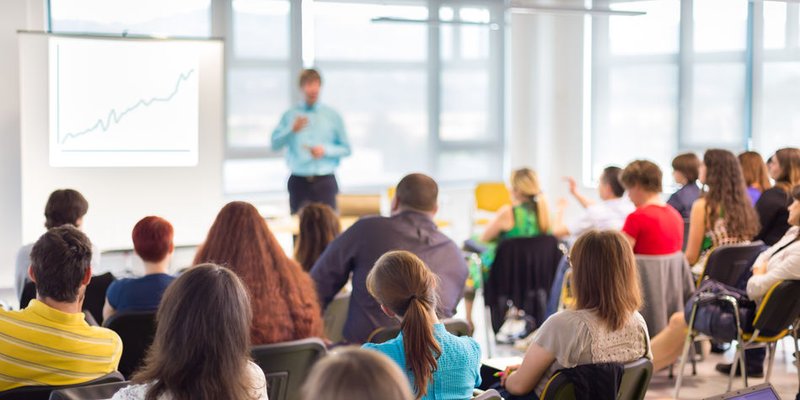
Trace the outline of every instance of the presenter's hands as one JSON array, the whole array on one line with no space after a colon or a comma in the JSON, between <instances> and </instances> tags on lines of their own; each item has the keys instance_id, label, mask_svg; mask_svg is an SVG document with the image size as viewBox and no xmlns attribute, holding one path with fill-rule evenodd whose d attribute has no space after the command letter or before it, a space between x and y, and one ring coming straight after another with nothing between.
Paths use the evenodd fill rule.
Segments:
<instances>
[{"instance_id":1,"label":"presenter's hands","mask_svg":"<svg viewBox=\"0 0 800 400\"><path fill-rule=\"evenodd\" d=\"M325 155L325 151L323 146L319 145L315 146L314 146L309 149L313 158L316 159L320 159Z\"/></svg>"},{"instance_id":2,"label":"presenter's hands","mask_svg":"<svg viewBox=\"0 0 800 400\"><path fill-rule=\"evenodd\" d=\"M298 116L295 120L292 127L292 133L296 134L298 133L305 128L308 124L308 118L304 116Z\"/></svg>"}]
</instances>

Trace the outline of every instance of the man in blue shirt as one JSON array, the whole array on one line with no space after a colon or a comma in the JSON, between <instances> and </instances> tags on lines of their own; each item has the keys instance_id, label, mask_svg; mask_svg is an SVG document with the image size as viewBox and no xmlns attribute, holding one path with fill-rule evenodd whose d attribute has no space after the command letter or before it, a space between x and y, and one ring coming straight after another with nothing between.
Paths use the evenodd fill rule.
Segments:
<instances>
[{"instance_id":1,"label":"man in blue shirt","mask_svg":"<svg viewBox=\"0 0 800 400\"><path fill-rule=\"evenodd\" d=\"M291 213L295 214L305 204L311 202L321 202L329 205L335 209L338 186L334 173L342 157L348 156L352 153L341 116L334 110L318 102L321 80L320 74L315 69L307 69L300 74L299 85L304 95L304 101L284 113L278 125L273 132L271 140L272 149L276 151L288 146L286 157L291 174L288 183Z\"/></svg>"}]
</instances>

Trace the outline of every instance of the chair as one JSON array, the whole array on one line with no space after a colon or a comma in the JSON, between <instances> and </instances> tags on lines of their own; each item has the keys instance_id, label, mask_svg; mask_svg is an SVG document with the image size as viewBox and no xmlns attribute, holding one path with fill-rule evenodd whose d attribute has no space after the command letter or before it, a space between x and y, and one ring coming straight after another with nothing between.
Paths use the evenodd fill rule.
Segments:
<instances>
[{"instance_id":1,"label":"chair","mask_svg":"<svg viewBox=\"0 0 800 400\"><path fill-rule=\"evenodd\" d=\"M98 324L102 325L103 321L103 308L105 304L107 290L109 286L116 278L109 272L101 275L93 276L89 284L86 289L85 297L82 309L89 312L93 318ZM20 299L20 309L26 308L31 299L36 298L36 290L35 283L29 281L25 284Z\"/></svg>"},{"instance_id":2,"label":"chair","mask_svg":"<svg viewBox=\"0 0 800 400\"><path fill-rule=\"evenodd\" d=\"M723 245L713 249L707 258L702 272L697 281L698 288L704 279L712 279L730 286L742 288L746 283L746 278L755 260L767 247L761 240L756 242L745 244Z\"/></svg>"},{"instance_id":3,"label":"chair","mask_svg":"<svg viewBox=\"0 0 800 400\"><path fill-rule=\"evenodd\" d=\"M319 338L310 338L295 341L280 343L255 346L250 350L255 363L259 365L265 374L268 390L268 396L270 400L294 400L299 399L299 391L304 380L309 373L312 366L328 352L324 344Z\"/></svg>"},{"instance_id":4,"label":"chair","mask_svg":"<svg viewBox=\"0 0 800 400\"><path fill-rule=\"evenodd\" d=\"M745 325L745 321L739 321L739 309L737 301L730 296L717 297L710 295L710 299L724 301L731 304L737 324L737 342L733 365L739 364L740 369L746 372L745 350L760 347L767 347L769 356L767 363L766 383L770 380L774 359L776 343L785 336L792 334L795 329L793 325L800 314L800 280L788 280L779 282L773 285L761 301L752 324L753 332ZM689 332L684 344L683 359L688 353L688 348L697 334L693 328L699 302L708 300L703 300L696 302L692 310L689 321ZM682 359L674 396L678 397L682 382L682 374L685 363ZM733 380L736 368L731 368L727 391L731 390ZM747 374L742 372L744 387L748 386ZM794 340L796 353L798 349L797 340Z\"/></svg>"},{"instance_id":5,"label":"chair","mask_svg":"<svg viewBox=\"0 0 800 400\"><path fill-rule=\"evenodd\" d=\"M123 344L123 350L118 369L127 379L131 378L133 374L140 366L144 360L147 351L152 343L156 329L155 311L125 311L121 312L117 312L104 322L103 326L116 332L122 340Z\"/></svg>"},{"instance_id":6,"label":"chair","mask_svg":"<svg viewBox=\"0 0 800 400\"><path fill-rule=\"evenodd\" d=\"M499 392L494 389L490 389L485 391L476 390L471 400L503 400Z\"/></svg>"},{"instance_id":7,"label":"chair","mask_svg":"<svg viewBox=\"0 0 800 400\"><path fill-rule=\"evenodd\" d=\"M651 361L645 358L640 359L624 365L624 370L618 391L617 400L640 400L644 398L651 378L653 373L653 366ZM567 378L565 374L557 372L548 381L540 398L542 400L576 400L574 385Z\"/></svg>"},{"instance_id":8,"label":"chair","mask_svg":"<svg viewBox=\"0 0 800 400\"><path fill-rule=\"evenodd\" d=\"M0 400L48 400L52 392L56 390L102 384L123 382L124 378L119 372L115 371L90 381L80 384L57 386L26 386L0 392Z\"/></svg>"},{"instance_id":9,"label":"chair","mask_svg":"<svg viewBox=\"0 0 800 400\"><path fill-rule=\"evenodd\" d=\"M83 386L79 387L54 390L50 395L49 400L102 400L111 398L116 392L130 384L130 382L126 381L124 382L118 382L102 384Z\"/></svg>"},{"instance_id":10,"label":"chair","mask_svg":"<svg viewBox=\"0 0 800 400\"><path fill-rule=\"evenodd\" d=\"M400 327L378 327L368 337L367 342L376 344L383 343L396 337L400 332ZM450 333L456 336L469 336L469 327L466 321L452 318L442 320L446 330Z\"/></svg>"},{"instance_id":11,"label":"chair","mask_svg":"<svg viewBox=\"0 0 800 400\"><path fill-rule=\"evenodd\" d=\"M483 182L477 184L474 191L475 203L475 207L478 211L494 213L504 205L511 204L511 196L504 182ZM473 225L485 225L489 222L489 218L474 218Z\"/></svg>"},{"instance_id":12,"label":"chair","mask_svg":"<svg viewBox=\"0 0 800 400\"><path fill-rule=\"evenodd\" d=\"M684 310L684 306L694 292L695 284L685 256L681 251L672 254L655 256L647 255L635 255L641 283L642 297L645 301L641 313L647 324L649 335L653 337L666 327L671 315Z\"/></svg>"},{"instance_id":13,"label":"chair","mask_svg":"<svg viewBox=\"0 0 800 400\"><path fill-rule=\"evenodd\" d=\"M347 317L351 297L351 293L339 294L336 295L332 301L328 305L324 312L323 320L324 322L324 334L327 339L334 343L340 342L344 340L343 334L343 330Z\"/></svg>"},{"instance_id":14,"label":"chair","mask_svg":"<svg viewBox=\"0 0 800 400\"><path fill-rule=\"evenodd\" d=\"M337 210L341 217L359 217L367 215L378 215L381 211L381 194L339 194L336 196Z\"/></svg>"}]
</instances>

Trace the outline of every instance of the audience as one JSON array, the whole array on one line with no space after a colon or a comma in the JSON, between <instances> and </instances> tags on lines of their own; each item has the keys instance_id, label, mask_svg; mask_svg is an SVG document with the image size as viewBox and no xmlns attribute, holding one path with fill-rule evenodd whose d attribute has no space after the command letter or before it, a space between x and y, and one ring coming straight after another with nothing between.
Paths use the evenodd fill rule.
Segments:
<instances>
[{"instance_id":1,"label":"audience","mask_svg":"<svg viewBox=\"0 0 800 400\"><path fill-rule=\"evenodd\" d=\"M461 299L468 271L463 255L457 245L437 228L433 218L437 210L438 184L431 178L422 174L409 174L398 183L392 205L392 217L363 217L333 241L317 261L311 271L311 275L315 282L322 306L326 307L346 283L351 274L353 290L343 334L346 340L352 343L363 343L375 328L386 326L397 326L397 321L383 314L379 304L367 293L366 278L378 258L390 250L407 250L420 257L441 280L437 290L440 300L438 312L441 317L449 317L454 314L456 306Z\"/></svg>"},{"instance_id":2,"label":"audience","mask_svg":"<svg viewBox=\"0 0 800 400\"><path fill-rule=\"evenodd\" d=\"M314 283L296 262L287 257L256 208L249 203L236 201L229 203L221 209L208 233L206 240L197 251L193 264L212 262L228 267L243 280L250 294L254 313L251 328L251 337L254 345L282 342L311 337L321 337L323 333L321 313L314 289Z\"/></svg>"},{"instance_id":3,"label":"audience","mask_svg":"<svg viewBox=\"0 0 800 400\"><path fill-rule=\"evenodd\" d=\"M759 153L752 151L747 151L738 155L738 159L742 168L744 179L747 186L747 191L753 205L757 202L761 195L764 191L770 189L772 185L769 179L768 171L765 162Z\"/></svg>"},{"instance_id":4,"label":"audience","mask_svg":"<svg viewBox=\"0 0 800 400\"><path fill-rule=\"evenodd\" d=\"M162 218L154 216L148 216L138 222L133 228L132 237L135 253L144 261L145 276L133 279L128 278L115 281L108 287L105 306L103 310L103 318L107 319L116 312L129 311L153 311L157 309L163 293L174 278L167 273L174 250L173 235L173 228L171 224Z\"/></svg>"},{"instance_id":5,"label":"audience","mask_svg":"<svg viewBox=\"0 0 800 400\"><path fill-rule=\"evenodd\" d=\"M623 171L620 180L628 191L628 196L637 209L628 216L622 229L632 244L634 253L645 255L666 255L675 253L681 250L683 242L683 220L678 212L672 207L663 203L660 197L662 189L662 172L656 164L646 160L638 160L629 164Z\"/></svg>"},{"instance_id":6,"label":"audience","mask_svg":"<svg viewBox=\"0 0 800 400\"><path fill-rule=\"evenodd\" d=\"M339 219L335 211L329 206L323 203L311 203L303 207L299 212L299 232L295 250L294 259L308 272L325 249L329 243L333 241L341 232L341 228Z\"/></svg>"},{"instance_id":7,"label":"audience","mask_svg":"<svg viewBox=\"0 0 800 400\"><path fill-rule=\"evenodd\" d=\"M421 259L406 251L393 251L385 254L378 259L368 276L366 284L369 292L377 301L386 315L401 322L401 335L382 344L364 344L365 348L377 350L387 355L399 365L402 371L408 371L409 379L417 399L466 399L472 396L473 389L481 383L480 370L481 353L479 345L472 338L454 336L447 331L436 315L436 293L437 279Z\"/></svg>"},{"instance_id":8,"label":"audience","mask_svg":"<svg viewBox=\"0 0 800 400\"><path fill-rule=\"evenodd\" d=\"M672 160L673 176L675 182L681 185L680 189L671 195L667 202L671 206L680 213L684 220L688 221L693 203L700 197L700 190L696 183L699 176L700 159L693 153L685 153L677 156Z\"/></svg>"},{"instance_id":9,"label":"audience","mask_svg":"<svg viewBox=\"0 0 800 400\"><path fill-rule=\"evenodd\" d=\"M754 206L760 218L761 230L754 240L761 240L768 245L773 245L782 237L789 227L787 222L788 214L787 207L791 202L790 191L793 186L800 184L800 149L794 148L784 148L777 151L768 161L767 165L770 175L775 181L775 186L764 191Z\"/></svg>"},{"instance_id":10,"label":"audience","mask_svg":"<svg viewBox=\"0 0 800 400\"><path fill-rule=\"evenodd\" d=\"M229 399L246 400L267 399L267 388L264 374L260 368L250 360L250 345L249 330L252 314L247 292L241 280L228 269L212 264L204 264L193 267L176 279L165 293L157 314L157 329L143 367L135 374L131 385L113 395L112 400L176 400L203 399L216 400Z\"/></svg>"},{"instance_id":11,"label":"audience","mask_svg":"<svg viewBox=\"0 0 800 400\"><path fill-rule=\"evenodd\" d=\"M563 198L559 203L553 230L553 234L558 237L577 236L591 229L608 230L606 229L619 230L623 227L626 217L635 209L630 200L624 197L625 189L619 181L619 177L622 171L619 167L609 166L604 169L599 181L598 192L601 202L596 203L582 195L578 190L576 181L571 176L567 178L571 195L586 209L582 217L567 225L563 224L563 216L567 203Z\"/></svg>"},{"instance_id":12,"label":"audience","mask_svg":"<svg viewBox=\"0 0 800 400\"><path fill-rule=\"evenodd\" d=\"M80 229L84 217L88 210L88 202L78 191L70 189L60 189L51 193L45 207L45 227L49 229L67 224L72 225ZM28 270L31 260L30 255L33 245L32 243L22 247L17 253L15 275L15 286L17 298L21 298L24 287L28 280ZM91 267L96 272L99 268L100 262L100 250L92 244L92 252ZM20 307L25 307L27 304L21 304Z\"/></svg>"},{"instance_id":13,"label":"audience","mask_svg":"<svg viewBox=\"0 0 800 400\"><path fill-rule=\"evenodd\" d=\"M414 399L406 382L406 378L396 364L387 357L377 352L355 348L348 348L329 355L315 364L304 383L300 393L300 400L410 400Z\"/></svg>"},{"instance_id":14,"label":"audience","mask_svg":"<svg viewBox=\"0 0 800 400\"><path fill-rule=\"evenodd\" d=\"M29 278L36 283L36 297L22 311L0 311L0 391L31 385L67 385L78 384L93 380L116 370L121 356L122 344L118 335L110 330L88 324L81 310L85 291L91 277L92 246L88 238L76 228L69 224L50 229L37 240L30 253L31 263L28 270Z\"/></svg>"},{"instance_id":15,"label":"audience","mask_svg":"<svg viewBox=\"0 0 800 400\"><path fill-rule=\"evenodd\" d=\"M572 289L575 299L575 308L553 314L536 332L521 365L510 366L504 373L501 382L507 392L514 396L539 396L552 375L560 369L595 363L626 363L645 357L651 358L649 337L644 319L637 311L641 305L638 271L630 244L621 233L613 231L589 231L578 238L571 251L572 275Z\"/></svg>"},{"instance_id":16,"label":"audience","mask_svg":"<svg viewBox=\"0 0 800 400\"><path fill-rule=\"evenodd\" d=\"M800 280L800 186L795 186L792 190L792 202L788 208L787 222L792 226L779 241L760 255L753 264L752 277L748 280L746 290L749 298L759 303L774 284L782 280ZM679 357L686 337L687 324L683 313L676 313L671 317L669 326L655 337L652 342L654 361L654 368L657 370L673 364ZM763 376L763 362L765 354L764 349L747 350L745 359L748 376L755 377ZM716 367L720 372L729 373L731 368L730 364L721 364Z\"/></svg>"},{"instance_id":17,"label":"audience","mask_svg":"<svg viewBox=\"0 0 800 400\"><path fill-rule=\"evenodd\" d=\"M689 234L685 253L689 264L702 266L704 257L708 251L721 245L748 242L758 233L759 227L758 218L748 196L742 172L736 156L727 150L712 149L705 152L703 162L700 166L699 181L708 188L693 204L691 211Z\"/></svg>"}]
</instances>

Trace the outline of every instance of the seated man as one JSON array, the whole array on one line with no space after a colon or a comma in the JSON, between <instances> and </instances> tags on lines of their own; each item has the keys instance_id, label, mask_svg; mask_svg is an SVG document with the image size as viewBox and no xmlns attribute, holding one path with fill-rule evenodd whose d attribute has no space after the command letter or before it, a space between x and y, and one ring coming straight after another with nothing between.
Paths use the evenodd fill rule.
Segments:
<instances>
[{"instance_id":1,"label":"seated man","mask_svg":"<svg viewBox=\"0 0 800 400\"><path fill-rule=\"evenodd\" d=\"M92 257L91 243L88 238L75 227L67 225L51 229L39 238L31 252L31 264L29 268L29 278L36 283L37 298L21 311L0 311L0 391L31 385L70 385L90 381L116 370L122 351L122 342L115 332L107 329L88 325L81 310L86 288L91 278L90 262Z\"/></svg>"},{"instance_id":2,"label":"seated man","mask_svg":"<svg viewBox=\"0 0 800 400\"><path fill-rule=\"evenodd\" d=\"M460 250L454 242L438 230L433 218L437 210L438 186L432 178L422 174L412 174L403 178L397 186L396 194L392 202L392 217L364 217L330 243L311 270L311 274L316 284L319 297L324 309L347 282L352 272L353 291L343 334L347 342L363 344L374 329L385 326L397 326L397 321L386 316L381 310L380 306L368 292L366 286L366 278L378 258L390 250L405 250L413 253L423 260L439 278L438 293L440 300L439 317L451 317L462 295L468 272L466 263Z\"/></svg>"}]
</instances>

